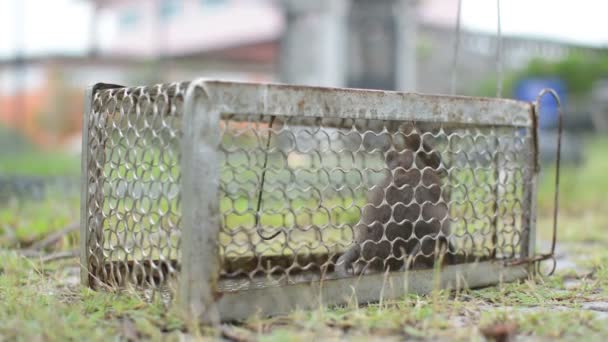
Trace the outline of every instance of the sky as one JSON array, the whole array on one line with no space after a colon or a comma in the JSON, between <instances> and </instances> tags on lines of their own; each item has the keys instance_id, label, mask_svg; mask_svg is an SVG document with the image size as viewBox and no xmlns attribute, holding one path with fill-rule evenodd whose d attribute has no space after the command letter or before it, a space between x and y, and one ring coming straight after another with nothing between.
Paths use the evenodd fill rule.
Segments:
<instances>
[{"instance_id":1,"label":"sky","mask_svg":"<svg viewBox=\"0 0 608 342\"><path fill-rule=\"evenodd\" d=\"M0 58L9 58L14 56L20 35L18 27L25 27L22 33L25 43L23 47L28 56L51 54L80 54L87 50L89 35L90 6L86 0L0 0ZM608 0L501 0L501 26L504 35L530 36L597 46L608 46L608 27L606 17L608 10ZM492 0L462 0L462 28L485 32L497 32L496 2ZM24 25L18 25L16 12L21 4L25 20ZM101 29L102 34L109 30ZM101 36L102 41L108 38Z\"/></svg>"},{"instance_id":2,"label":"sky","mask_svg":"<svg viewBox=\"0 0 608 342\"><path fill-rule=\"evenodd\" d=\"M88 42L88 25L90 18L90 6L85 0L0 0L0 58L7 58L14 54L20 35L20 26L24 28L22 35L24 43L23 47L27 55L38 55L50 53L80 54L86 49ZM18 11L20 5L23 10L24 25L18 25Z\"/></svg>"},{"instance_id":3,"label":"sky","mask_svg":"<svg viewBox=\"0 0 608 342\"><path fill-rule=\"evenodd\" d=\"M600 47L608 47L608 1L604 0L501 0L501 25L503 34L544 38ZM470 29L488 32L496 32L497 26L497 8L495 0L462 0L462 24Z\"/></svg>"}]
</instances>

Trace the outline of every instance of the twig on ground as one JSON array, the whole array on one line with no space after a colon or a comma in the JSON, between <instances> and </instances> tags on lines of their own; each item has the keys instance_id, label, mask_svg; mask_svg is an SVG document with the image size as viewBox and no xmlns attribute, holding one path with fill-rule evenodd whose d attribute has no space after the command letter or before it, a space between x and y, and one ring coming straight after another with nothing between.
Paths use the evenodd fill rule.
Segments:
<instances>
[{"instance_id":1,"label":"twig on ground","mask_svg":"<svg viewBox=\"0 0 608 342\"><path fill-rule=\"evenodd\" d=\"M75 249L77 250L62 251L54 253L49 254L45 254L41 252L28 250L24 250L19 252L22 256L32 259L37 259L44 263L58 260L63 259L73 258L79 256L79 250Z\"/></svg>"},{"instance_id":2,"label":"twig on ground","mask_svg":"<svg viewBox=\"0 0 608 342\"><path fill-rule=\"evenodd\" d=\"M53 233L48 236L42 240L35 243L30 246L27 250L34 251L40 251L46 249L46 248L55 244L64 237L69 234L79 229L79 223L72 223L63 229L59 231Z\"/></svg>"},{"instance_id":3,"label":"twig on ground","mask_svg":"<svg viewBox=\"0 0 608 342\"><path fill-rule=\"evenodd\" d=\"M17 253L23 257L32 258L40 257L43 253L39 251L33 250L25 249L23 250L17 250Z\"/></svg>"},{"instance_id":4,"label":"twig on ground","mask_svg":"<svg viewBox=\"0 0 608 342\"><path fill-rule=\"evenodd\" d=\"M40 260L44 263L58 260L63 259L74 258L79 256L79 250L72 250L68 251L64 251L41 256Z\"/></svg>"}]
</instances>

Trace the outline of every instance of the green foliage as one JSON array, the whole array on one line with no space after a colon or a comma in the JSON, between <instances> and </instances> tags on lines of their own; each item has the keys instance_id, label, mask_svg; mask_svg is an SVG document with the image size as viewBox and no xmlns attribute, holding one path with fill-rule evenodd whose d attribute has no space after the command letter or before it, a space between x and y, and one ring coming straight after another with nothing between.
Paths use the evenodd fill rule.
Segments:
<instances>
[{"instance_id":1,"label":"green foliage","mask_svg":"<svg viewBox=\"0 0 608 342\"><path fill-rule=\"evenodd\" d=\"M590 57L575 53L560 61L555 63L547 62L540 59L535 59L531 61L525 73L530 76L555 76L560 78L566 83L568 90L574 93L581 93L588 92L591 88L592 82L600 78L608 76L608 56L604 54L594 57Z\"/></svg>"},{"instance_id":2,"label":"green foliage","mask_svg":"<svg viewBox=\"0 0 608 342\"><path fill-rule=\"evenodd\" d=\"M508 97L512 97L515 84L523 78L534 77L556 77L562 80L565 84L568 92L572 94L584 94L590 91L592 86L593 82L602 78L608 77L608 54L602 53L595 56L584 55L579 53L572 53L565 58L557 62L553 62L538 58L531 60L527 66L519 71L506 74L503 81L504 96ZM476 93L482 96L495 96L496 86L496 78L493 76L482 83Z\"/></svg>"}]
</instances>

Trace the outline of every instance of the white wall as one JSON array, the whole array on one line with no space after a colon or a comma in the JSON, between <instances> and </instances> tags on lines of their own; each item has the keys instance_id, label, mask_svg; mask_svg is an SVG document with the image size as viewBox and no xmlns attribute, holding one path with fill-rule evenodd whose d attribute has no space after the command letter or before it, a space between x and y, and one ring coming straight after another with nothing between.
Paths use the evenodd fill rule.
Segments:
<instances>
[{"instance_id":1,"label":"white wall","mask_svg":"<svg viewBox=\"0 0 608 342\"><path fill-rule=\"evenodd\" d=\"M102 25L106 31L113 31L111 36L104 37L101 46L103 52L111 54L152 57L157 56L161 51L163 55L179 55L275 39L279 37L283 27L283 19L280 11L271 0L162 0L158 1L140 0L111 2L100 14Z\"/></svg>"}]
</instances>

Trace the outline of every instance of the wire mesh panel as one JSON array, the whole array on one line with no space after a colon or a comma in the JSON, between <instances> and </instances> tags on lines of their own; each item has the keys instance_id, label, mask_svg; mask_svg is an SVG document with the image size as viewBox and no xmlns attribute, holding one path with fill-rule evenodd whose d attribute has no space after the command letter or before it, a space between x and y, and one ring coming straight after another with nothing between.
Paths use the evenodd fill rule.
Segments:
<instances>
[{"instance_id":1,"label":"wire mesh panel","mask_svg":"<svg viewBox=\"0 0 608 342\"><path fill-rule=\"evenodd\" d=\"M446 242L445 262L456 263L477 259L511 259L521 256L522 231L529 216L524 211L524 187L529 184L534 164L525 165L532 157L530 131L509 127L467 125L460 127L450 127L442 124L364 120L343 120L251 115L238 117L228 115L221 122L222 141L220 148L222 159L220 190L220 255L225 266L221 271L223 279L240 279L239 285L247 287L254 281L283 284L311 280L298 275L316 273L318 277L334 271L340 255L347 250L354 252L351 260L340 259L351 267L345 275L383 271L388 267L394 270L404 269L408 260L412 268L432 267L437 243ZM225 281L226 289L237 290L231 282Z\"/></svg>"},{"instance_id":2,"label":"wire mesh panel","mask_svg":"<svg viewBox=\"0 0 608 342\"><path fill-rule=\"evenodd\" d=\"M418 95L388 92L201 81L137 88L99 87L92 89L85 122L83 170L83 280L90 285L160 285L179 271L183 306L200 317L238 318L259 310L272 314L298 306L311 307L311 296L326 294L325 303L343 303L355 281L361 301L377 300L388 269L393 280L411 284L391 294L428 287L430 270L441 263L447 280L461 279L475 286L525 276L526 266L516 262L533 257L536 148L533 105L516 101Z\"/></svg>"},{"instance_id":3,"label":"wire mesh panel","mask_svg":"<svg viewBox=\"0 0 608 342\"><path fill-rule=\"evenodd\" d=\"M84 195L86 210L84 214L86 250L84 254L91 284L99 282L114 286L124 285L128 282L156 284L162 283L166 277L175 273L180 250L180 188L179 143L181 136L181 121L183 98L186 84L172 84L152 87L107 89L94 92L85 127L89 137L85 149L86 165L84 176L87 184Z\"/></svg>"}]
</instances>

